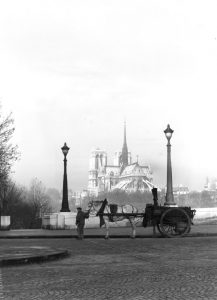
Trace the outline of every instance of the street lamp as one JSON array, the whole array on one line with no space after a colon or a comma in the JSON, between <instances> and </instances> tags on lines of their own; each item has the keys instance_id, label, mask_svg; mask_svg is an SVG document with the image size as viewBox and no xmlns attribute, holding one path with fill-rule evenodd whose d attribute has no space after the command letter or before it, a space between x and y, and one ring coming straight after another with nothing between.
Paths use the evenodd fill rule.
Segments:
<instances>
[{"instance_id":1,"label":"street lamp","mask_svg":"<svg viewBox=\"0 0 217 300\"><path fill-rule=\"evenodd\" d=\"M61 212L70 212L69 208L68 199L68 193L67 178L67 174L66 169L67 161L66 157L70 148L64 142L64 146L61 148L64 155L64 169L63 186L63 192L62 203L62 207L60 211Z\"/></svg>"},{"instance_id":2,"label":"street lamp","mask_svg":"<svg viewBox=\"0 0 217 300\"><path fill-rule=\"evenodd\" d=\"M172 176L171 156L171 147L170 140L172 136L173 132L172 128L171 130L169 123L167 127L164 131L166 137L168 141L167 146L167 187L166 196L166 200L164 204L166 206L176 206L176 204L174 201L173 191Z\"/></svg>"}]
</instances>

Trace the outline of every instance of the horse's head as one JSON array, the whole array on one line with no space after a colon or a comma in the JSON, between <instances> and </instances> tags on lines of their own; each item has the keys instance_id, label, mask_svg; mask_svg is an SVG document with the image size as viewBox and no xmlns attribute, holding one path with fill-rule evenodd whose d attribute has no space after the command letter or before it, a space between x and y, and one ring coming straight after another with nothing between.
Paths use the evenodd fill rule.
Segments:
<instances>
[{"instance_id":1,"label":"horse's head","mask_svg":"<svg viewBox=\"0 0 217 300\"><path fill-rule=\"evenodd\" d=\"M89 211L89 214L94 214L95 209L94 202L93 200L92 200L88 202L87 209L85 210Z\"/></svg>"},{"instance_id":2,"label":"horse's head","mask_svg":"<svg viewBox=\"0 0 217 300\"><path fill-rule=\"evenodd\" d=\"M88 209L91 215L92 214L96 214L102 207L106 208L105 207L108 203L107 199L103 199L105 200L93 200L88 203Z\"/></svg>"}]
</instances>

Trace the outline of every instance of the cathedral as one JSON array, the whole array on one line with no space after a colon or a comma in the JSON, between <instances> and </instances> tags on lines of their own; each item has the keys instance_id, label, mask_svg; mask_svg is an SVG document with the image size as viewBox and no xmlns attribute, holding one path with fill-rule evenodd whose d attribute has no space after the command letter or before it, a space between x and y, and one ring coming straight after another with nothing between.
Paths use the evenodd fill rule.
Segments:
<instances>
[{"instance_id":1,"label":"cathedral","mask_svg":"<svg viewBox=\"0 0 217 300\"><path fill-rule=\"evenodd\" d=\"M133 163L132 161L131 154L128 150L127 144L126 133L126 124L124 124L124 139L123 144L122 151L115 152L113 163L113 165L107 165L107 153L104 151L97 148L91 152L91 155L89 163L88 190L89 194L96 196L103 192L110 192L116 190L122 190L129 193L138 191L142 192L149 191L154 187L153 183L153 178L151 170L149 166L145 165L146 166L139 165L138 161Z\"/></svg>"}]
</instances>

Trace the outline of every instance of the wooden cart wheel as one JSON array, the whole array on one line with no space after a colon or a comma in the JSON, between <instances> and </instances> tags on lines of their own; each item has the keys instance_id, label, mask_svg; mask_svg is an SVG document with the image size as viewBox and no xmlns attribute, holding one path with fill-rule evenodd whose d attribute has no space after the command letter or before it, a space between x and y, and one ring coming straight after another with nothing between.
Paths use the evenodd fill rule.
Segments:
<instances>
[{"instance_id":1,"label":"wooden cart wheel","mask_svg":"<svg viewBox=\"0 0 217 300\"><path fill-rule=\"evenodd\" d=\"M191 223L190 218L186 211L180 208L176 207L172 208L170 208L164 211L160 219L160 223L158 225L158 229L161 234L166 237L180 237L185 235L189 233L191 228Z\"/></svg>"},{"instance_id":2,"label":"wooden cart wheel","mask_svg":"<svg viewBox=\"0 0 217 300\"><path fill-rule=\"evenodd\" d=\"M164 234L161 229L159 222L157 225L158 230L161 234L162 235L164 236Z\"/></svg>"}]
</instances>

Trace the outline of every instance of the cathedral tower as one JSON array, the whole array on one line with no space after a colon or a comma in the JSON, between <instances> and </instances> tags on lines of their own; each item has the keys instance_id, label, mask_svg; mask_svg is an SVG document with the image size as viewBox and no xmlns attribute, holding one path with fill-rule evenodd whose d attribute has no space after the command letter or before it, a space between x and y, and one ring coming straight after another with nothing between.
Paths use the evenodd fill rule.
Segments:
<instances>
[{"instance_id":1,"label":"cathedral tower","mask_svg":"<svg viewBox=\"0 0 217 300\"><path fill-rule=\"evenodd\" d=\"M97 148L98 149L94 149L91 153L91 156L89 162L89 168L88 185L88 189L90 193L90 194L94 194L96 195L98 194L99 186L99 178L100 174L104 172L104 168L106 167L107 163L107 153L104 151Z\"/></svg>"}]
</instances>

